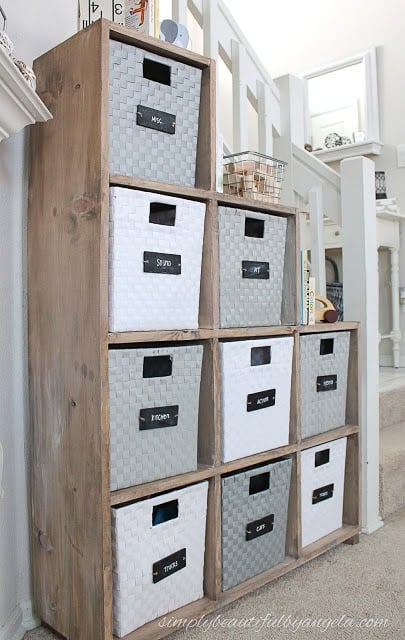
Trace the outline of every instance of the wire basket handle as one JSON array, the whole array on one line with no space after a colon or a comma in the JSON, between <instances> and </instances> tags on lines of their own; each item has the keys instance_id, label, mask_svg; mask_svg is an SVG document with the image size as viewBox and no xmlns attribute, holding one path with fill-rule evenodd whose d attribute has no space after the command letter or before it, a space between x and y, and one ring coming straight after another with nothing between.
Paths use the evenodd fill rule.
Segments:
<instances>
[{"instance_id":1,"label":"wire basket handle","mask_svg":"<svg viewBox=\"0 0 405 640\"><path fill-rule=\"evenodd\" d=\"M7 18L5 13L1 5L0 6L0 13L3 18L3 31L6 31L6 26Z\"/></svg>"}]
</instances>

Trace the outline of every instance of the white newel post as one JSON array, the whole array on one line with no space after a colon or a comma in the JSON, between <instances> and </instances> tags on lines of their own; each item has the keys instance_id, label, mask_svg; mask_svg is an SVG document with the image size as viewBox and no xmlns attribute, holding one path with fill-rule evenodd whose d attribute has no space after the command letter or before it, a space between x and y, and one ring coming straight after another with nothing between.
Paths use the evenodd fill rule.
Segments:
<instances>
[{"instance_id":1,"label":"white newel post","mask_svg":"<svg viewBox=\"0 0 405 640\"><path fill-rule=\"evenodd\" d=\"M360 415L362 458L362 526L364 532L371 533L383 525L379 512L379 372L378 289L377 228L375 210L375 167L372 161L363 157L358 157L341 161L341 182L344 316L345 320L361 321L359 362L360 372Z\"/></svg>"},{"instance_id":2,"label":"white newel post","mask_svg":"<svg viewBox=\"0 0 405 640\"><path fill-rule=\"evenodd\" d=\"M304 147L304 113L303 83L301 79L291 75L286 75L276 79L276 84L280 92L280 136L274 139L274 155L288 163L283 184L280 201L283 204L291 206L295 205L293 166L292 144L296 144L300 149Z\"/></svg>"}]
</instances>

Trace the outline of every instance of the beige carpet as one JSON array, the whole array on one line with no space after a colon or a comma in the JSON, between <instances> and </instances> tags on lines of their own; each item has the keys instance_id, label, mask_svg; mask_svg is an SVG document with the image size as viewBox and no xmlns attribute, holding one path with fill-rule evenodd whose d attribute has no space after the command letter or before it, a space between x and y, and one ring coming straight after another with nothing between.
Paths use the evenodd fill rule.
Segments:
<instances>
[{"instance_id":1,"label":"beige carpet","mask_svg":"<svg viewBox=\"0 0 405 640\"><path fill-rule=\"evenodd\" d=\"M195 628L196 621L182 621L190 627L177 632L175 640L228 640L257 638L275 640L317 638L331 640L362 639L401 640L405 639L405 510L401 510L387 519L384 527L370 536L361 536L360 544L355 546L341 545L309 563L235 603L199 622L199 627ZM54 640L55 636L43 628L26 633L25 640ZM165 621L173 626L170 614ZM83 638L82 640L100 640L95 638Z\"/></svg>"}]
</instances>

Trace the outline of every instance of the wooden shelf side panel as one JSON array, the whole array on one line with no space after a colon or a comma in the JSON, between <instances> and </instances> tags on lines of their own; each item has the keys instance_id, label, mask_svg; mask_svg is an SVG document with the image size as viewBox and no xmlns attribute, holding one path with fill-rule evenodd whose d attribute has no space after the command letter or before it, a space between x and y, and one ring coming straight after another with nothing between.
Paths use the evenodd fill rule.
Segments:
<instances>
[{"instance_id":1,"label":"wooden shelf side panel","mask_svg":"<svg viewBox=\"0 0 405 640\"><path fill-rule=\"evenodd\" d=\"M29 329L29 354L32 474L33 548L35 610L45 622L67 638L111 638L111 609L108 600L111 589L110 558L110 531L107 527L108 473L107 448L101 426L103 422L102 357L101 351L102 337L100 310L103 299L100 265L103 207L107 200L108 174L103 164L104 152L102 81L103 32L100 25L78 35L41 57L35 64L38 92L53 114L53 120L34 128L31 134L31 166L28 227Z\"/></svg>"}]
</instances>

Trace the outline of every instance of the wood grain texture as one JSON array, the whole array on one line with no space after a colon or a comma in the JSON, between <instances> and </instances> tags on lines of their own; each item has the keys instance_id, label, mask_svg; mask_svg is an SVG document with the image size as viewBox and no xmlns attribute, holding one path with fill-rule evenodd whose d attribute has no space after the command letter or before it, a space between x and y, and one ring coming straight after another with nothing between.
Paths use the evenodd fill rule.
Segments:
<instances>
[{"instance_id":1,"label":"wood grain texture","mask_svg":"<svg viewBox=\"0 0 405 640\"><path fill-rule=\"evenodd\" d=\"M217 328L219 324L219 246L218 213L216 208L211 201L207 201L204 231L204 238L202 258L199 317L199 326L202 328Z\"/></svg>"},{"instance_id":2,"label":"wood grain texture","mask_svg":"<svg viewBox=\"0 0 405 640\"><path fill-rule=\"evenodd\" d=\"M299 334L295 333L294 336L294 340L292 366L291 393L290 404L290 416L289 439L289 443L299 443L301 440L301 430L300 423L301 419L300 402L300 378L299 374L300 370L300 357L299 348L300 350Z\"/></svg>"},{"instance_id":3,"label":"wood grain texture","mask_svg":"<svg viewBox=\"0 0 405 640\"><path fill-rule=\"evenodd\" d=\"M306 438L301 442L301 448L305 449L323 444L339 438L345 437L349 436L353 434L358 434L359 430L359 426L355 425L345 425L317 435Z\"/></svg>"},{"instance_id":4,"label":"wood grain texture","mask_svg":"<svg viewBox=\"0 0 405 640\"><path fill-rule=\"evenodd\" d=\"M361 475L360 448L359 444L360 434L356 433L347 437L346 458L344 484L343 511L343 523L349 525L360 525L360 479Z\"/></svg>"},{"instance_id":5,"label":"wood grain texture","mask_svg":"<svg viewBox=\"0 0 405 640\"><path fill-rule=\"evenodd\" d=\"M183 486L210 479L216 475L216 470L212 468L207 468L203 467L195 471L142 484L111 492L110 499L111 506L115 506L120 505L144 498L148 498L162 492L177 489Z\"/></svg>"},{"instance_id":6,"label":"wood grain texture","mask_svg":"<svg viewBox=\"0 0 405 640\"><path fill-rule=\"evenodd\" d=\"M294 215L290 215L286 217L287 222L286 235L284 265L281 316L281 324L286 325L296 325L299 320L298 314L299 312L299 291L298 289L299 277L297 277L298 271L299 242L298 233L298 217Z\"/></svg>"},{"instance_id":7,"label":"wood grain texture","mask_svg":"<svg viewBox=\"0 0 405 640\"><path fill-rule=\"evenodd\" d=\"M209 197L209 193L202 189L197 189L190 187L168 183L164 183L137 177L124 176L119 174L110 174L110 182L111 186L118 186L131 188L151 192L187 198L193 200L198 200L202 201Z\"/></svg>"},{"instance_id":8,"label":"wood grain texture","mask_svg":"<svg viewBox=\"0 0 405 640\"><path fill-rule=\"evenodd\" d=\"M133 29L103 19L97 22L104 23L106 29L108 29L109 38L137 46L143 49L157 54L166 57L203 69L209 67L211 63L210 59L201 55L153 37L138 32ZM90 25L89 29L93 28Z\"/></svg>"},{"instance_id":9,"label":"wood grain texture","mask_svg":"<svg viewBox=\"0 0 405 640\"><path fill-rule=\"evenodd\" d=\"M267 461L271 461L281 457L293 454L297 451L297 446L293 444L275 449L270 450L250 456L221 464L218 468L220 473L227 473L255 465L266 463Z\"/></svg>"},{"instance_id":10,"label":"wood grain texture","mask_svg":"<svg viewBox=\"0 0 405 640\"><path fill-rule=\"evenodd\" d=\"M352 330L350 333L349 354L348 367L347 392L346 413L346 424L359 424L359 397L360 381L359 358L359 330Z\"/></svg>"},{"instance_id":11,"label":"wood grain texture","mask_svg":"<svg viewBox=\"0 0 405 640\"><path fill-rule=\"evenodd\" d=\"M195 187L210 190L215 189L216 185L216 80L216 65L214 60L210 60L209 64L202 70L198 136L197 141L196 171L195 182Z\"/></svg>"},{"instance_id":12,"label":"wood grain texture","mask_svg":"<svg viewBox=\"0 0 405 640\"><path fill-rule=\"evenodd\" d=\"M252 200L250 199L223 193L217 193L212 195L213 199L215 199L219 205L229 206L261 212L272 213L279 215L287 214L289 216L297 216L297 210L293 208L284 205Z\"/></svg>"},{"instance_id":13,"label":"wood grain texture","mask_svg":"<svg viewBox=\"0 0 405 640\"><path fill-rule=\"evenodd\" d=\"M218 474L210 482L209 487L206 538L205 565L204 576L204 592L206 596L216 601L221 591L222 573L221 518L221 479Z\"/></svg>"},{"instance_id":14,"label":"wood grain texture","mask_svg":"<svg viewBox=\"0 0 405 640\"><path fill-rule=\"evenodd\" d=\"M202 465L213 466L215 463L215 457L217 433L216 417L217 415L217 397L218 377L215 373L214 368L214 362L217 350L215 340L204 342L204 349L202 367L200 391L199 410L198 441L198 463Z\"/></svg>"},{"instance_id":15,"label":"wood grain texture","mask_svg":"<svg viewBox=\"0 0 405 640\"><path fill-rule=\"evenodd\" d=\"M301 538L300 516L300 471L301 467L300 462L300 453L296 453L290 457L292 457L292 464L290 488L287 523L286 546L286 555L297 559L299 555L299 546Z\"/></svg>"},{"instance_id":16,"label":"wood grain texture","mask_svg":"<svg viewBox=\"0 0 405 640\"><path fill-rule=\"evenodd\" d=\"M105 627L110 625L109 598L104 599L111 586L110 533L104 508L108 498L108 465L103 412L103 331L100 311L104 300L101 291L104 286L100 271L101 258L102 210L107 200L108 175L103 164L105 139L102 130L102 25L96 25L93 29L80 33L35 62L38 92L53 114L53 120L34 128L31 137L31 170L29 194L28 235L29 373L30 389L34 587L36 611L46 623L72 640L87 638L105 638Z\"/></svg>"},{"instance_id":17,"label":"wood grain texture","mask_svg":"<svg viewBox=\"0 0 405 640\"><path fill-rule=\"evenodd\" d=\"M330 323L318 322L314 325L301 325L297 328L301 334L327 332L337 331L358 330L359 328L359 322L354 322L342 322Z\"/></svg>"}]
</instances>

